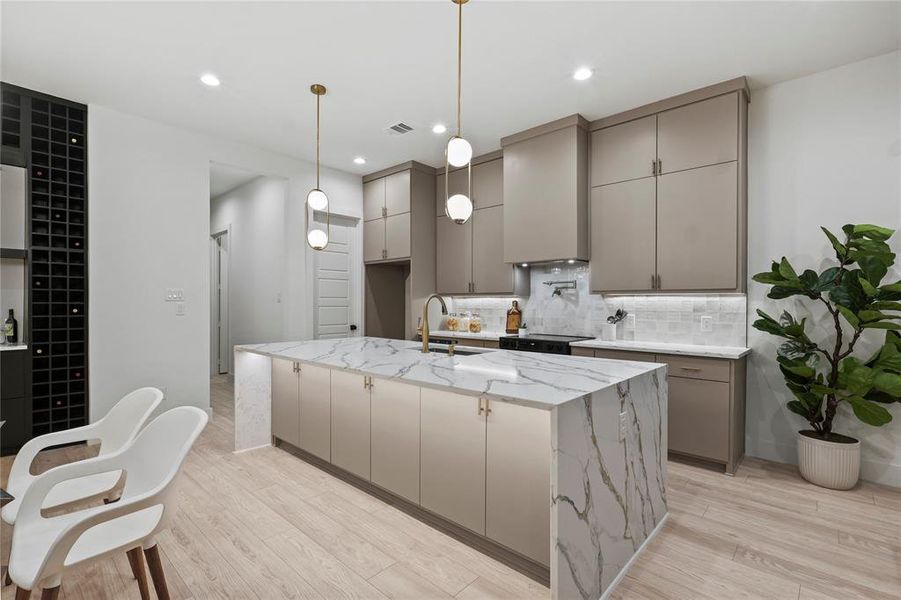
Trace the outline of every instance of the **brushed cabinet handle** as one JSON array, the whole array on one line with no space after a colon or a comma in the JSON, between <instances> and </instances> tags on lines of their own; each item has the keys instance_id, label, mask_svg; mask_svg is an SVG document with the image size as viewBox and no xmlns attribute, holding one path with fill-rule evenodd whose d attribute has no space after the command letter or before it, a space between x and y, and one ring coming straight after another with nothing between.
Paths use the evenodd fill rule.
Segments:
<instances>
[{"instance_id":1,"label":"brushed cabinet handle","mask_svg":"<svg viewBox=\"0 0 901 600\"><path fill-rule=\"evenodd\" d=\"M651 277L651 290L656 289L656 278L654 274L652 274Z\"/></svg>"},{"instance_id":2,"label":"brushed cabinet handle","mask_svg":"<svg viewBox=\"0 0 901 600\"><path fill-rule=\"evenodd\" d=\"M489 399L485 397L485 412L486 416L490 415L492 411L489 404Z\"/></svg>"},{"instance_id":3,"label":"brushed cabinet handle","mask_svg":"<svg viewBox=\"0 0 901 600\"><path fill-rule=\"evenodd\" d=\"M657 159L657 173L658 175L662 175L662 159Z\"/></svg>"},{"instance_id":4,"label":"brushed cabinet handle","mask_svg":"<svg viewBox=\"0 0 901 600\"><path fill-rule=\"evenodd\" d=\"M382 215L383 217L387 217L387 208L383 206L382 209Z\"/></svg>"},{"instance_id":5,"label":"brushed cabinet handle","mask_svg":"<svg viewBox=\"0 0 901 600\"><path fill-rule=\"evenodd\" d=\"M703 369L696 367L680 367L680 369L684 371L695 372L699 372Z\"/></svg>"},{"instance_id":6,"label":"brushed cabinet handle","mask_svg":"<svg viewBox=\"0 0 901 600\"><path fill-rule=\"evenodd\" d=\"M657 290L662 289L661 277L658 273L657 276Z\"/></svg>"},{"instance_id":7,"label":"brushed cabinet handle","mask_svg":"<svg viewBox=\"0 0 901 600\"><path fill-rule=\"evenodd\" d=\"M479 415L483 414L484 410L485 410L483 404L484 399L479 397L478 412Z\"/></svg>"},{"instance_id":8,"label":"brushed cabinet handle","mask_svg":"<svg viewBox=\"0 0 901 600\"><path fill-rule=\"evenodd\" d=\"M656 160L652 160L651 165L652 169L652 175L656 175L657 173L657 164Z\"/></svg>"}]
</instances>

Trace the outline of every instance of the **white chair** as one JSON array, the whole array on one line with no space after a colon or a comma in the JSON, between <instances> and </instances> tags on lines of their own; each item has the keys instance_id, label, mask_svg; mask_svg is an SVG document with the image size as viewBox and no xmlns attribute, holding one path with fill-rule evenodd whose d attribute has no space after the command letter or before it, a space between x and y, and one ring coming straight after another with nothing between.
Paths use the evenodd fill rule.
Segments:
<instances>
[{"instance_id":1,"label":"white chair","mask_svg":"<svg viewBox=\"0 0 901 600\"><path fill-rule=\"evenodd\" d=\"M15 524L21 500L36 477L31 474L31 465L38 453L48 447L92 440L100 440L99 456L104 456L116 452L132 440L163 399L163 392L150 386L136 390L126 395L101 419L90 425L47 434L30 440L17 453L10 471L6 489L15 498L0 511L3 521L11 525ZM108 495L118 482L121 474L113 472L68 481L52 490L42 508L47 509L82 500Z\"/></svg>"},{"instance_id":2,"label":"white chair","mask_svg":"<svg viewBox=\"0 0 901 600\"><path fill-rule=\"evenodd\" d=\"M169 599L155 536L167 526L174 510L170 500L173 482L188 452L208 421L208 415L200 408L183 406L167 411L148 424L133 441L118 452L56 467L37 477L24 495L13 534L9 571L12 581L17 585L16 600L27 600L35 586L43 586L42 600L55 600L58 596L65 569L127 551L143 599L149 598L141 548L146 555L157 596L161 599ZM124 472L125 481L121 496L117 502L85 509L48 518L41 515L41 508L53 488L61 483L102 473Z\"/></svg>"}]
</instances>

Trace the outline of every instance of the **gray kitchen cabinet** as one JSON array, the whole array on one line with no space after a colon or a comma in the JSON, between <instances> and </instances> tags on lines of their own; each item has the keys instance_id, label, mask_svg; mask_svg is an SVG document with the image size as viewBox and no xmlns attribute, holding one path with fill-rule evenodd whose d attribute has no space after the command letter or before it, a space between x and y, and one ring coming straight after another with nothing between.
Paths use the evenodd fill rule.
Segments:
<instances>
[{"instance_id":1,"label":"gray kitchen cabinet","mask_svg":"<svg viewBox=\"0 0 901 600\"><path fill-rule=\"evenodd\" d=\"M331 460L331 400L330 396L331 382L331 371L326 368L313 365L299 365L300 391L300 403L299 447L304 450L326 461Z\"/></svg>"},{"instance_id":2,"label":"gray kitchen cabinet","mask_svg":"<svg viewBox=\"0 0 901 600\"><path fill-rule=\"evenodd\" d=\"M738 160L739 156L739 92L734 92L662 112L657 117L657 155L659 159L660 173L667 173Z\"/></svg>"},{"instance_id":3,"label":"gray kitchen cabinet","mask_svg":"<svg viewBox=\"0 0 901 600\"><path fill-rule=\"evenodd\" d=\"M388 380L373 379L370 387L371 419L371 482L415 503L420 502L420 387Z\"/></svg>"},{"instance_id":4,"label":"gray kitchen cabinet","mask_svg":"<svg viewBox=\"0 0 901 600\"><path fill-rule=\"evenodd\" d=\"M479 293L509 294L514 292L514 267L503 261L503 221L504 205L498 205L474 211L472 219L472 292Z\"/></svg>"},{"instance_id":5,"label":"gray kitchen cabinet","mask_svg":"<svg viewBox=\"0 0 901 600\"><path fill-rule=\"evenodd\" d=\"M657 217L656 178L649 177L591 188L591 237L592 241L590 265L591 273L590 284L593 291L611 292L624 291L647 291L655 289Z\"/></svg>"},{"instance_id":6,"label":"gray kitchen cabinet","mask_svg":"<svg viewBox=\"0 0 901 600\"><path fill-rule=\"evenodd\" d=\"M363 227L364 237L364 262L382 261L385 257L386 248L386 241L385 234L386 230L384 218L380 217L378 219L370 221L364 221Z\"/></svg>"},{"instance_id":7,"label":"gray kitchen cabinet","mask_svg":"<svg viewBox=\"0 0 901 600\"><path fill-rule=\"evenodd\" d=\"M389 216L384 219L385 235L385 258L391 260L405 258L409 258L411 254L411 213L408 212Z\"/></svg>"},{"instance_id":8,"label":"gray kitchen cabinet","mask_svg":"<svg viewBox=\"0 0 901 600\"><path fill-rule=\"evenodd\" d=\"M384 212L386 192L386 183L385 178L381 178L375 180L363 183L363 209L364 221L370 221L376 219L380 219L384 216Z\"/></svg>"},{"instance_id":9,"label":"gray kitchen cabinet","mask_svg":"<svg viewBox=\"0 0 901 600\"><path fill-rule=\"evenodd\" d=\"M370 396L368 376L334 370L331 374L330 398L331 402L331 463L352 473L366 480L370 480Z\"/></svg>"},{"instance_id":10,"label":"gray kitchen cabinet","mask_svg":"<svg viewBox=\"0 0 901 600\"><path fill-rule=\"evenodd\" d=\"M503 204L503 160L500 158L473 165L472 170L472 197L474 209L483 209ZM463 185L465 186L465 179Z\"/></svg>"},{"instance_id":11,"label":"gray kitchen cabinet","mask_svg":"<svg viewBox=\"0 0 901 600\"><path fill-rule=\"evenodd\" d=\"M724 462L728 459L729 412L729 383L671 376L668 379L668 448L672 451Z\"/></svg>"},{"instance_id":12,"label":"gray kitchen cabinet","mask_svg":"<svg viewBox=\"0 0 901 600\"><path fill-rule=\"evenodd\" d=\"M423 387L421 391L421 506L479 534L485 535L486 422L482 398Z\"/></svg>"},{"instance_id":13,"label":"gray kitchen cabinet","mask_svg":"<svg viewBox=\"0 0 901 600\"><path fill-rule=\"evenodd\" d=\"M385 185L385 215L388 217L410 212L411 208L411 171L405 170L384 177Z\"/></svg>"},{"instance_id":14,"label":"gray kitchen cabinet","mask_svg":"<svg viewBox=\"0 0 901 600\"><path fill-rule=\"evenodd\" d=\"M271 369L271 433L274 437L299 447L300 443L300 421L299 378L297 372L297 362L280 359L273 359Z\"/></svg>"},{"instance_id":15,"label":"gray kitchen cabinet","mask_svg":"<svg viewBox=\"0 0 901 600\"><path fill-rule=\"evenodd\" d=\"M439 173L436 177L436 216L446 216L445 209L445 199L458 193L468 194L467 170L465 169L451 170L448 182L447 197L445 194L445 173L443 169L439 169Z\"/></svg>"},{"instance_id":16,"label":"gray kitchen cabinet","mask_svg":"<svg viewBox=\"0 0 901 600\"><path fill-rule=\"evenodd\" d=\"M589 256L588 181L589 136L585 120L578 114L501 139L503 152L504 236L504 261L510 263L527 263L571 259L587 260Z\"/></svg>"},{"instance_id":17,"label":"gray kitchen cabinet","mask_svg":"<svg viewBox=\"0 0 901 600\"><path fill-rule=\"evenodd\" d=\"M591 186L604 185L647 177L652 177L656 172L654 162L657 157L657 115L652 115L592 132L591 143Z\"/></svg>"},{"instance_id":18,"label":"gray kitchen cabinet","mask_svg":"<svg viewBox=\"0 0 901 600\"><path fill-rule=\"evenodd\" d=\"M486 467L486 507L485 524L487 537L544 565L550 565L550 506L551 488L550 481L551 413L540 409L486 399L487 418Z\"/></svg>"},{"instance_id":19,"label":"gray kitchen cabinet","mask_svg":"<svg viewBox=\"0 0 901 600\"><path fill-rule=\"evenodd\" d=\"M658 289L677 291L706 290L735 290L738 286L738 234L739 228L737 163L732 162L667 174L657 178L657 259Z\"/></svg>"},{"instance_id":20,"label":"gray kitchen cabinet","mask_svg":"<svg viewBox=\"0 0 901 600\"><path fill-rule=\"evenodd\" d=\"M473 246L473 218L461 225L456 224L449 218L441 215L437 218L436 231L436 270L437 292L450 295L470 293L472 278Z\"/></svg>"}]
</instances>

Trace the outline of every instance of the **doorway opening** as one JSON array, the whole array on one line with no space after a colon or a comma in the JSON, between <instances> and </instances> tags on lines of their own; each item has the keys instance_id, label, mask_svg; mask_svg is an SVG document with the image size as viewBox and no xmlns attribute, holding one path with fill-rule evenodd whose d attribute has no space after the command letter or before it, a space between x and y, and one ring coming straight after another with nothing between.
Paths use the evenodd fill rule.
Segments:
<instances>
[{"instance_id":1,"label":"doorway opening","mask_svg":"<svg viewBox=\"0 0 901 600\"><path fill-rule=\"evenodd\" d=\"M229 295L228 279L229 267L229 236L228 229L214 233L211 237L211 288L211 374L229 374L230 368L229 319L228 301Z\"/></svg>"}]
</instances>

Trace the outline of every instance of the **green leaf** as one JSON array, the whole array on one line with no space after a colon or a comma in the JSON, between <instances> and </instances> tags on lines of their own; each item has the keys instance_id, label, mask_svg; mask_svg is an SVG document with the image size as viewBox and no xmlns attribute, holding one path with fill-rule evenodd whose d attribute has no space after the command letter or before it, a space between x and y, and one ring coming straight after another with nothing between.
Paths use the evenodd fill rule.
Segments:
<instances>
[{"instance_id":1,"label":"green leaf","mask_svg":"<svg viewBox=\"0 0 901 600\"><path fill-rule=\"evenodd\" d=\"M838 267L832 267L823 271L818 278L817 289L820 291L828 291L836 285L836 279L838 274L842 270Z\"/></svg>"},{"instance_id":2,"label":"green leaf","mask_svg":"<svg viewBox=\"0 0 901 600\"><path fill-rule=\"evenodd\" d=\"M867 400L859 396L849 396L848 401L852 407L854 413L858 419L867 424L874 426L880 426L884 425L892 420L892 415L882 406L876 403Z\"/></svg>"},{"instance_id":3,"label":"green leaf","mask_svg":"<svg viewBox=\"0 0 901 600\"><path fill-rule=\"evenodd\" d=\"M809 420L811 415L809 410L800 402L796 400L787 402L787 407L793 412Z\"/></svg>"},{"instance_id":4,"label":"green leaf","mask_svg":"<svg viewBox=\"0 0 901 600\"><path fill-rule=\"evenodd\" d=\"M804 361L782 357L777 357L777 359L783 372L788 372L803 379L812 379L816 373L815 369L806 364Z\"/></svg>"},{"instance_id":5,"label":"green leaf","mask_svg":"<svg viewBox=\"0 0 901 600\"><path fill-rule=\"evenodd\" d=\"M849 309L837 303L836 307L839 312L845 319L855 330L860 328L860 322L857 316Z\"/></svg>"},{"instance_id":6,"label":"green leaf","mask_svg":"<svg viewBox=\"0 0 901 600\"><path fill-rule=\"evenodd\" d=\"M867 280L874 286L878 286L882 279L887 273L887 267L892 262L889 258L888 265L882 255L870 255L868 256L860 256L857 261L861 271L865 274ZM868 295L875 295L875 288L873 293Z\"/></svg>"},{"instance_id":7,"label":"green leaf","mask_svg":"<svg viewBox=\"0 0 901 600\"><path fill-rule=\"evenodd\" d=\"M779 266L779 272L783 277L784 279L791 280L797 280L798 276L795 271L790 264L786 257L783 257Z\"/></svg>"},{"instance_id":8,"label":"green leaf","mask_svg":"<svg viewBox=\"0 0 901 600\"><path fill-rule=\"evenodd\" d=\"M778 284L784 282L784 278L778 273L768 272L763 272L754 275L751 279L759 283L768 284Z\"/></svg>"},{"instance_id":9,"label":"green leaf","mask_svg":"<svg viewBox=\"0 0 901 600\"><path fill-rule=\"evenodd\" d=\"M871 297L875 297L878 292L877 288L872 285L869 280L864 277L859 277L859 282L863 291L867 296Z\"/></svg>"},{"instance_id":10,"label":"green leaf","mask_svg":"<svg viewBox=\"0 0 901 600\"><path fill-rule=\"evenodd\" d=\"M862 235L867 238L880 241L884 241L890 238L893 234L894 230L870 224L860 224L854 226L853 233L857 235Z\"/></svg>"},{"instance_id":11,"label":"green leaf","mask_svg":"<svg viewBox=\"0 0 901 600\"><path fill-rule=\"evenodd\" d=\"M876 321L888 318L888 316L881 312L876 310L861 310L858 314L858 318L864 322L869 322Z\"/></svg>"},{"instance_id":12,"label":"green leaf","mask_svg":"<svg viewBox=\"0 0 901 600\"><path fill-rule=\"evenodd\" d=\"M842 370L839 375L839 384L851 392L863 396L874 386L874 382L877 372L870 368L862 365L855 359L849 363L850 358L842 362Z\"/></svg>"},{"instance_id":13,"label":"green leaf","mask_svg":"<svg viewBox=\"0 0 901 600\"><path fill-rule=\"evenodd\" d=\"M773 299L782 299L797 295L806 295L805 291L800 289L800 284L797 283L796 287L788 287L781 285L773 287L766 297ZM792 281L787 283L793 283Z\"/></svg>"},{"instance_id":14,"label":"green leaf","mask_svg":"<svg viewBox=\"0 0 901 600\"><path fill-rule=\"evenodd\" d=\"M901 330L901 325L892 322L884 321L878 322L866 323L861 326L862 329L873 329L896 330Z\"/></svg>"},{"instance_id":15,"label":"green leaf","mask_svg":"<svg viewBox=\"0 0 901 600\"><path fill-rule=\"evenodd\" d=\"M882 291L891 292L901 292L901 281L895 283L881 286L878 288Z\"/></svg>"},{"instance_id":16,"label":"green leaf","mask_svg":"<svg viewBox=\"0 0 901 600\"><path fill-rule=\"evenodd\" d=\"M901 350L896 346L887 342L882 348L872 366L877 369L901 372Z\"/></svg>"},{"instance_id":17,"label":"green leaf","mask_svg":"<svg viewBox=\"0 0 901 600\"><path fill-rule=\"evenodd\" d=\"M838 241L837 237L824 227L821 226L821 230L825 233L836 253L836 257L841 260L847 252L847 248L842 244Z\"/></svg>"},{"instance_id":18,"label":"green leaf","mask_svg":"<svg viewBox=\"0 0 901 600\"><path fill-rule=\"evenodd\" d=\"M873 380L873 387L878 390L896 398L901 398L901 375L884 371L883 371L876 374Z\"/></svg>"},{"instance_id":19,"label":"green leaf","mask_svg":"<svg viewBox=\"0 0 901 600\"><path fill-rule=\"evenodd\" d=\"M901 302L876 302L871 304L871 308L878 310L884 310L901 311Z\"/></svg>"},{"instance_id":20,"label":"green leaf","mask_svg":"<svg viewBox=\"0 0 901 600\"><path fill-rule=\"evenodd\" d=\"M867 303L867 297L864 293L857 278L848 276L849 277L843 277L840 284L836 286L829 292L830 298L834 303L847 307L855 313L864 307Z\"/></svg>"}]
</instances>

